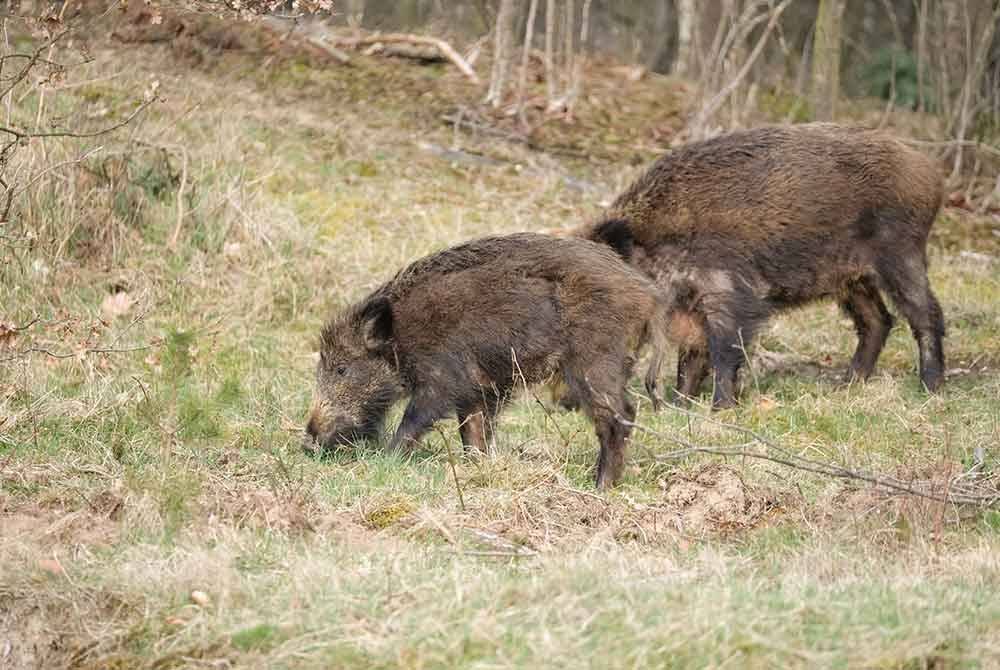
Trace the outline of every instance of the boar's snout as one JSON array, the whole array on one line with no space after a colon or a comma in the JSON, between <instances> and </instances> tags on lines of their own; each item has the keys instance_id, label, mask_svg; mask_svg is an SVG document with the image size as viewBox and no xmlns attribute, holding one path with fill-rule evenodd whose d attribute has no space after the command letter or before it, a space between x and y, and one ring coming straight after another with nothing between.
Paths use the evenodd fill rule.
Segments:
<instances>
[{"instance_id":1,"label":"boar's snout","mask_svg":"<svg viewBox=\"0 0 1000 670\"><path fill-rule=\"evenodd\" d=\"M358 424L345 415L338 415L326 420L319 411L313 410L306 425L302 445L304 450L307 454L319 456L340 446L352 445L360 441L371 439L378 434L377 426Z\"/></svg>"}]
</instances>

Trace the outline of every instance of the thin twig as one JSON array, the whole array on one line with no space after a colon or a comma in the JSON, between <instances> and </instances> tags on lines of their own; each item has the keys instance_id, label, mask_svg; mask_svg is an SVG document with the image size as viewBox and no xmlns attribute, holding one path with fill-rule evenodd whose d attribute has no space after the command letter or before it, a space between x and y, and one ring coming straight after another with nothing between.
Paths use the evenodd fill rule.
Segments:
<instances>
[{"instance_id":1,"label":"thin twig","mask_svg":"<svg viewBox=\"0 0 1000 670\"><path fill-rule=\"evenodd\" d=\"M188 178L188 154L185 148L181 147L182 164L181 169L181 176L176 196L176 218L175 225L170 240L169 245L172 250L176 247L182 227L184 215L184 206L183 202L184 192Z\"/></svg>"},{"instance_id":2,"label":"thin twig","mask_svg":"<svg viewBox=\"0 0 1000 670\"><path fill-rule=\"evenodd\" d=\"M689 128L693 136L700 136L703 132L706 125L715 113L741 83L747 75L761 53L781 15L792 0L783 0L770 11L769 20L755 46L740 69L726 85L710 100L699 110Z\"/></svg>"},{"instance_id":3,"label":"thin twig","mask_svg":"<svg viewBox=\"0 0 1000 670\"><path fill-rule=\"evenodd\" d=\"M55 359L67 359L92 354L127 353L150 349L153 345L148 344L140 346L128 348L88 348L73 352L54 352L48 349L40 347L31 347L17 351L13 356L0 359L0 363L2 363L18 360L31 353L40 353Z\"/></svg>"},{"instance_id":4,"label":"thin twig","mask_svg":"<svg viewBox=\"0 0 1000 670\"><path fill-rule=\"evenodd\" d=\"M665 454L651 455L652 459L658 462L672 461L698 453L720 456L734 456L761 459L795 469L835 478L863 481L878 487L939 502L993 507L1000 505L1000 491L991 491L986 494L973 492L966 489L948 489L944 495L918 488L898 479L828 463L817 461L793 454L773 441L750 429L678 408L674 408L680 412L697 417L707 422L744 435L751 438L750 442L732 446L699 445L676 438L619 416L615 418L625 425L681 445L682 448ZM749 447L755 442L763 446L769 451L750 450Z\"/></svg>"},{"instance_id":5,"label":"thin twig","mask_svg":"<svg viewBox=\"0 0 1000 670\"><path fill-rule=\"evenodd\" d=\"M453 477L460 505L461 511L466 512L463 493L455 465L455 459L451 447L451 442L439 427L437 430L444 442L448 460Z\"/></svg>"},{"instance_id":6,"label":"thin twig","mask_svg":"<svg viewBox=\"0 0 1000 670\"><path fill-rule=\"evenodd\" d=\"M41 320L37 315L33 319L26 324L22 326L18 326L8 327L8 330L14 332L20 332L26 330L30 328Z\"/></svg>"}]
</instances>

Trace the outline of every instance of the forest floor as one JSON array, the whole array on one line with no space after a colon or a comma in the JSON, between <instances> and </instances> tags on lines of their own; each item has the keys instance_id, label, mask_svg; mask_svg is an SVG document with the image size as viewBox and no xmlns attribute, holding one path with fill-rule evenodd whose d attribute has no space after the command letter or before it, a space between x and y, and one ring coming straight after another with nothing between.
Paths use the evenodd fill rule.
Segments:
<instances>
[{"instance_id":1,"label":"forest floor","mask_svg":"<svg viewBox=\"0 0 1000 670\"><path fill-rule=\"evenodd\" d=\"M0 668L381 667L796 667L905 668L1000 667L1000 512L940 503L756 459L699 455L665 459L677 440L702 445L736 445L747 439L727 424L752 429L796 456L890 476L942 495L955 477L978 465L979 484L995 489L1000 470L1000 239L997 220L948 208L937 223L930 251L931 280L948 318L948 381L941 394L928 396L917 383L915 341L897 324L870 382L848 386L839 381L853 350L854 330L833 304L820 304L774 319L749 354L740 407L710 415L703 399L690 415L640 402L639 422L655 432L636 431L621 487L603 494L592 487L597 442L585 417L552 408L543 390L514 402L502 418L496 454L461 456L454 422L446 422L409 458L357 449L320 462L301 453L300 436L312 390L318 329L332 311L360 297L415 257L479 234L562 228L591 216L661 151L683 122L684 84L657 76L632 79L610 68L593 79L575 120L551 120L527 143L451 127L441 117L474 113L479 92L446 65L423 66L354 54L348 67L201 39L143 42L125 32L96 49L77 81L48 100L85 119L119 119L155 81L162 99L128 130L130 141L58 172L63 177L25 202L24 217L37 223L36 244L5 268L0 294L0 425Z\"/></svg>"}]
</instances>

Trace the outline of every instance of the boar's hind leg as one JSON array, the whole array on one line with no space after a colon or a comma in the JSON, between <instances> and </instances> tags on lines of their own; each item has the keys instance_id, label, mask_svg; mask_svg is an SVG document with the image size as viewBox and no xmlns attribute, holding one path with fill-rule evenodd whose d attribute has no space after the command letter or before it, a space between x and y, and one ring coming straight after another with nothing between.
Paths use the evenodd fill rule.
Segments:
<instances>
[{"instance_id":1,"label":"boar's hind leg","mask_svg":"<svg viewBox=\"0 0 1000 670\"><path fill-rule=\"evenodd\" d=\"M568 385L581 404L582 408L593 421L600 445L600 449L595 474L597 488L604 489L614 485L620 478L624 463L626 441L630 432L629 424L635 419L635 406L627 399L625 388L628 377L625 364L607 361L584 370L566 370L565 377Z\"/></svg>"},{"instance_id":2,"label":"boar's hind leg","mask_svg":"<svg viewBox=\"0 0 1000 670\"><path fill-rule=\"evenodd\" d=\"M926 261L922 250L913 250L908 253L885 254L878 266L879 274L898 309L907 319L919 348L920 379L929 391L936 391L942 383L944 374L944 360L942 339L945 333L945 326L940 305L930 288L926 270Z\"/></svg>"},{"instance_id":3,"label":"boar's hind leg","mask_svg":"<svg viewBox=\"0 0 1000 670\"><path fill-rule=\"evenodd\" d=\"M475 449L482 453L487 453L493 441L493 426L494 416L481 408L477 408L468 411L462 410L457 411L457 419L459 423L459 429L463 445L467 450Z\"/></svg>"},{"instance_id":4,"label":"boar's hind leg","mask_svg":"<svg viewBox=\"0 0 1000 670\"><path fill-rule=\"evenodd\" d=\"M707 350L700 348L693 348L681 347L678 353L677 372L677 382L675 396L675 402L681 406L687 405L690 398L697 396L709 369L709 358Z\"/></svg>"},{"instance_id":5,"label":"boar's hind leg","mask_svg":"<svg viewBox=\"0 0 1000 670\"><path fill-rule=\"evenodd\" d=\"M847 294L840 304L841 308L853 321L858 337L858 344L852 359L847 380L867 380L872 373L877 360L893 325L893 319L886 307L873 280L866 277L853 282L847 286Z\"/></svg>"}]
</instances>

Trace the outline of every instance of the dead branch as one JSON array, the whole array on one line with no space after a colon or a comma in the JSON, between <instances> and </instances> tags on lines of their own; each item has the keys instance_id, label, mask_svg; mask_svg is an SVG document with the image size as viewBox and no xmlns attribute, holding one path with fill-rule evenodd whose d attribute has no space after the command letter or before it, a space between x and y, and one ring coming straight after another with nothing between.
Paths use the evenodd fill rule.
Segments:
<instances>
[{"instance_id":1,"label":"dead branch","mask_svg":"<svg viewBox=\"0 0 1000 670\"><path fill-rule=\"evenodd\" d=\"M544 170L525 165L517 164L483 155L467 152L460 149L448 148L432 143L424 142L417 142L418 148L449 162L455 164L463 164L493 168L511 166L518 172L522 174L543 177L552 176L552 171ZM595 184L566 175L557 175L563 184L569 188L582 192L594 192L598 190Z\"/></svg>"},{"instance_id":2,"label":"dead branch","mask_svg":"<svg viewBox=\"0 0 1000 670\"><path fill-rule=\"evenodd\" d=\"M19 130L10 127L0 126L0 131L12 135L17 140L40 138L70 138L83 139L96 137L110 133L128 124L157 99L153 98L144 101L124 120L112 126L97 131L80 133L69 131L36 132Z\"/></svg>"},{"instance_id":3,"label":"dead branch","mask_svg":"<svg viewBox=\"0 0 1000 670\"><path fill-rule=\"evenodd\" d=\"M457 129L464 127L475 132L481 133L488 136L502 139L510 142L528 145L530 147L535 148L535 146L529 137L520 133L504 130L488 124L465 118L461 113L451 115L442 115L441 120L446 123L451 124Z\"/></svg>"},{"instance_id":4,"label":"dead branch","mask_svg":"<svg viewBox=\"0 0 1000 670\"><path fill-rule=\"evenodd\" d=\"M343 65L350 65L350 58L346 53L318 38L307 36L305 39L309 44Z\"/></svg>"},{"instance_id":5,"label":"dead branch","mask_svg":"<svg viewBox=\"0 0 1000 670\"><path fill-rule=\"evenodd\" d=\"M32 320L25 324L21 326L6 326L5 329L9 331L14 333L21 332L27 330L37 323L42 319L36 315Z\"/></svg>"},{"instance_id":6,"label":"dead branch","mask_svg":"<svg viewBox=\"0 0 1000 670\"><path fill-rule=\"evenodd\" d=\"M343 65L350 65L350 57L343 51L330 44L320 35L310 34L309 26L296 20L292 21L290 27L286 26L286 19L266 15L261 22L263 29L275 35L279 42L283 42L292 37L294 32L298 31L298 36L307 46L315 49Z\"/></svg>"},{"instance_id":7,"label":"dead branch","mask_svg":"<svg viewBox=\"0 0 1000 670\"><path fill-rule=\"evenodd\" d=\"M392 33L382 34L377 33L367 36L352 38L345 38L334 40L336 46L351 48L357 48L379 44L389 44L398 43L428 46L436 48L446 59L450 61L472 82L478 84L479 79L475 72L466 60L447 42L439 38L403 33Z\"/></svg>"},{"instance_id":8,"label":"dead branch","mask_svg":"<svg viewBox=\"0 0 1000 670\"><path fill-rule=\"evenodd\" d=\"M55 359L66 359L94 354L127 353L151 349L153 345L148 344L140 346L128 348L87 348L72 352L54 352L48 349L41 347L31 347L19 350L11 356L0 359L0 363L5 363L20 359L32 353L40 353Z\"/></svg>"},{"instance_id":9,"label":"dead branch","mask_svg":"<svg viewBox=\"0 0 1000 670\"><path fill-rule=\"evenodd\" d=\"M148 96L133 112L120 122L96 131L88 132L56 131L40 132L20 129L9 126L0 126L0 132L12 137L0 148L0 172L8 164L18 147L33 139L69 138L78 139L90 139L109 134L129 124L149 106L159 99L154 96ZM18 189L4 181L1 185L6 191L2 212L0 212L0 221L7 221L15 198L27 190L45 174L68 164L82 162L93 150L74 160L48 167L33 178L26 187ZM25 71L17 75L17 82L27 76ZM65 33L61 34L49 42L50 46ZM9 87L0 97L11 95Z\"/></svg>"},{"instance_id":10,"label":"dead branch","mask_svg":"<svg viewBox=\"0 0 1000 670\"><path fill-rule=\"evenodd\" d=\"M681 408L674 410L723 428L743 435L750 440L736 445L699 445L652 429L620 416L615 417L624 425L635 428L680 446L680 448L664 454L650 454L651 460L658 462L669 462L697 454L732 457L753 458L779 464L793 469L835 478L865 482L879 488L901 494L909 495L944 503L990 507L1000 507L1000 491L981 487L971 488L959 483L968 473L949 478L945 494L937 493L932 488L923 488L899 479L806 458L792 453L775 442L750 429ZM762 446L764 450L751 449L756 444Z\"/></svg>"}]
</instances>

